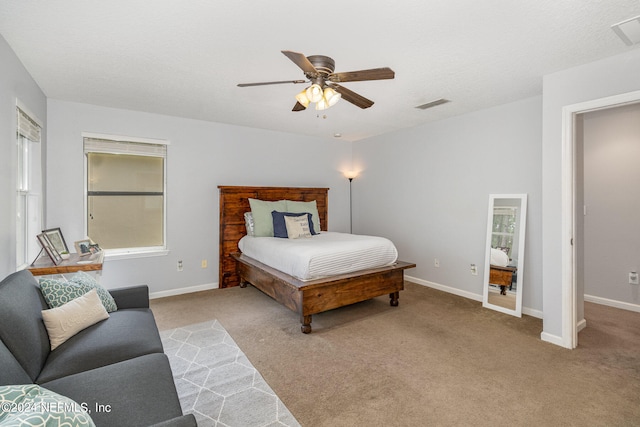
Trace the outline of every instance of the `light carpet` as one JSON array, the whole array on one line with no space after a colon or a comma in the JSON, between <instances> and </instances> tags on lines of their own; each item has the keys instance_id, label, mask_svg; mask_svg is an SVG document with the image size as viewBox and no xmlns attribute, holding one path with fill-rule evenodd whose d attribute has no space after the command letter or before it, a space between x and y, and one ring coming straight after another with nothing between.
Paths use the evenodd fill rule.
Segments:
<instances>
[{"instance_id":1,"label":"light carpet","mask_svg":"<svg viewBox=\"0 0 640 427\"><path fill-rule=\"evenodd\" d=\"M194 413L199 426L234 427L288 426L293 427L300 425L254 367L227 332L217 320L214 320L160 332L165 352L169 358L183 413Z\"/></svg>"},{"instance_id":2,"label":"light carpet","mask_svg":"<svg viewBox=\"0 0 640 427\"><path fill-rule=\"evenodd\" d=\"M300 332L299 315L253 287L219 289L152 300L151 305L160 330L206 321L213 316L220 322L296 418L304 427L437 426L485 426L489 427L540 426L638 426L640 418L640 314L585 302L586 328L580 332L578 349L569 350L541 341L542 320L526 315L520 318L483 308L479 302L405 281L399 307L390 307L388 295L313 316L313 332L307 335Z\"/></svg>"}]
</instances>

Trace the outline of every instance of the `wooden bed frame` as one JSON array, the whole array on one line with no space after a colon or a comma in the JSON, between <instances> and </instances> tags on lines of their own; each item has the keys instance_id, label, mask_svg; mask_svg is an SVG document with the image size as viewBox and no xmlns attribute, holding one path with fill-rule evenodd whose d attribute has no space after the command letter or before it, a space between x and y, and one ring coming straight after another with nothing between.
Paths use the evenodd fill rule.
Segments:
<instances>
[{"instance_id":1,"label":"wooden bed frame","mask_svg":"<svg viewBox=\"0 0 640 427\"><path fill-rule=\"evenodd\" d=\"M271 201L282 200L309 201L316 200L322 230L327 230L328 188L266 187L220 186L220 237L219 286L222 288L239 285L244 288L249 283L282 304L300 315L302 333L311 333L312 315L384 295L389 293L391 306L398 306L399 292L404 289L404 270L415 267L415 264L399 261L392 266L363 270L358 272L309 281L303 281L261 263L238 252L238 242L246 233L244 218L244 213L250 211L249 198Z\"/></svg>"}]
</instances>

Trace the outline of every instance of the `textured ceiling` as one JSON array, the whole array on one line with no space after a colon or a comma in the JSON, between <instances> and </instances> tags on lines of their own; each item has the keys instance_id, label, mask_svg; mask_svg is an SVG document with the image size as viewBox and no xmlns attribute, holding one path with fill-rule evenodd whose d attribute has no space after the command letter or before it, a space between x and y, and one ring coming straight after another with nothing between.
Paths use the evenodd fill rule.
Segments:
<instances>
[{"instance_id":1,"label":"textured ceiling","mask_svg":"<svg viewBox=\"0 0 640 427\"><path fill-rule=\"evenodd\" d=\"M0 32L49 98L330 138L337 132L346 140L353 141L540 94L543 75L637 48L626 46L609 27L613 24L640 14L640 0L405 0L401 1L331 0L315 3L288 0L255 1L171 0L56 0L1 0L0 5ZM390 66L397 73L394 80L344 83L346 87L376 102L371 108L362 110L343 100L329 110L292 112L295 94L306 86L292 84L239 88L236 83L304 79L302 71L279 51L291 50L310 55L326 55L335 59L337 72ZM414 107L442 97L453 102L423 111Z\"/></svg>"}]
</instances>

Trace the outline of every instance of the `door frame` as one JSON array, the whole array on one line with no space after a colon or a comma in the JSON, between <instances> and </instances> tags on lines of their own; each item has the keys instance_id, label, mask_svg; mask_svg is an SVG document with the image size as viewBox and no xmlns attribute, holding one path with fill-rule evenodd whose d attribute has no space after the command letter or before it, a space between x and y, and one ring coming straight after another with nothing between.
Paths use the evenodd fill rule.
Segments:
<instances>
[{"instance_id":1,"label":"door frame","mask_svg":"<svg viewBox=\"0 0 640 427\"><path fill-rule=\"evenodd\" d=\"M578 344L578 322L583 319L576 319L578 297L577 293L576 272L577 267L575 239L576 214L583 211L575 207L576 175L576 116L580 114L632 104L640 102L640 90L631 92L597 99L565 106L562 110L562 151L561 174L562 183L561 244L562 286L562 346L571 349L576 348Z\"/></svg>"}]
</instances>

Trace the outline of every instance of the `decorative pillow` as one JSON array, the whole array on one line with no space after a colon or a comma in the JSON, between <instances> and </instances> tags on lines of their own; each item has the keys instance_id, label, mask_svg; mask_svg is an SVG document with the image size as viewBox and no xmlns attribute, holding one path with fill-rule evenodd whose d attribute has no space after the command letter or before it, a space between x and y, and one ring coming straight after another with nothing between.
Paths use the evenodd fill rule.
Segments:
<instances>
[{"instance_id":1,"label":"decorative pillow","mask_svg":"<svg viewBox=\"0 0 640 427\"><path fill-rule=\"evenodd\" d=\"M250 205L254 223L254 237L274 237L273 226L273 222L271 214L273 210L284 212L286 212L286 200L274 201L265 201L249 198L249 203Z\"/></svg>"},{"instance_id":2,"label":"decorative pillow","mask_svg":"<svg viewBox=\"0 0 640 427\"><path fill-rule=\"evenodd\" d=\"M65 281L48 278L41 278L39 281L41 291L47 303L50 308L55 308L67 303L85 294L92 289L96 289L99 297L108 313L118 310L114 299L109 292L96 281L94 277L84 272L80 271L73 275L69 281Z\"/></svg>"},{"instance_id":3,"label":"decorative pillow","mask_svg":"<svg viewBox=\"0 0 640 427\"><path fill-rule=\"evenodd\" d=\"M100 321L108 318L109 316L98 296L96 290L94 288L86 294L57 308L42 311L43 320L49 336L51 351L82 330Z\"/></svg>"},{"instance_id":4,"label":"decorative pillow","mask_svg":"<svg viewBox=\"0 0 640 427\"><path fill-rule=\"evenodd\" d=\"M26 385L14 385L0 386L0 404L3 408L0 412L0 426L39 426L50 427L69 426L80 427L85 426L96 427L88 413L88 407L84 404L80 404L65 396L61 395L35 384Z\"/></svg>"},{"instance_id":5,"label":"decorative pillow","mask_svg":"<svg viewBox=\"0 0 640 427\"><path fill-rule=\"evenodd\" d=\"M254 236L254 225L253 216L251 212L245 212L244 215L246 231L248 236Z\"/></svg>"},{"instance_id":6,"label":"decorative pillow","mask_svg":"<svg viewBox=\"0 0 640 427\"><path fill-rule=\"evenodd\" d=\"M312 235L316 235L315 234L311 217L313 216L309 213L299 213L281 212L273 211L272 213L274 233L274 237L284 238L288 238L287 227L286 229L285 218L286 216L293 217L306 216L308 221L309 226L309 230Z\"/></svg>"},{"instance_id":7,"label":"decorative pillow","mask_svg":"<svg viewBox=\"0 0 640 427\"><path fill-rule=\"evenodd\" d=\"M305 202L286 200L286 209L283 211L294 213L302 213L306 212L311 213L314 230L314 234L321 232L321 227L319 214L317 208L317 204L315 200L310 202Z\"/></svg>"},{"instance_id":8,"label":"decorative pillow","mask_svg":"<svg viewBox=\"0 0 640 427\"><path fill-rule=\"evenodd\" d=\"M303 216L285 216L284 218L286 226L287 234L289 239L306 238L312 237L309 227L309 223L308 219Z\"/></svg>"}]
</instances>

